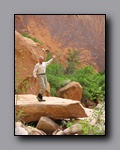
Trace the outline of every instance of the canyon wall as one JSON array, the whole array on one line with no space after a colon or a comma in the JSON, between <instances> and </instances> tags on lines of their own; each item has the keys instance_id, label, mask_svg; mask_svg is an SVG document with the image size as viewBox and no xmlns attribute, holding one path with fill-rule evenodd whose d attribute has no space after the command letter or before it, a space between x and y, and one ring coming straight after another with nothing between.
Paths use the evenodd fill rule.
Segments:
<instances>
[{"instance_id":1,"label":"canyon wall","mask_svg":"<svg viewBox=\"0 0 120 150\"><path fill-rule=\"evenodd\" d=\"M75 49L79 50L79 59L82 65L82 66L87 65L92 65L95 69L97 71L101 72L105 70L105 15L15 15L15 30L22 34L24 32L28 34L29 36L37 38L41 43L41 47L43 47L49 51L50 52L57 55L58 60L63 64L65 64L67 52L68 49Z\"/></svg>"}]
</instances>

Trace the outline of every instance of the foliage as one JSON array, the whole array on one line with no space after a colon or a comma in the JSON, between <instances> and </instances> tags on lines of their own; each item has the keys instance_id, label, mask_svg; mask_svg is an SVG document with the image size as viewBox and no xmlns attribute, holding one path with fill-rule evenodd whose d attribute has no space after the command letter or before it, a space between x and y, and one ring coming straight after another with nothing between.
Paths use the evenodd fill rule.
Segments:
<instances>
[{"instance_id":1,"label":"foliage","mask_svg":"<svg viewBox=\"0 0 120 150\"><path fill-rule=\"evenodd\" d=\"M72 126L76 123L80 124L81 126L82 124L82 135L105 135L105 123L103 119L102 120L101 116L103 113L105 109L105 105L102 101L102 107L98 109L99 108L94 108L93 114L92 116L93 118L97 118L97 120L95 124L93 125L90 124L90 121L92 121L91 118L78 121L77 119L77 122L74 118L68 121L62 121L62 125L60 125L64 128L68 128L68 127L72 128Z\"/></svg>"},{"instance_id":2,"label":"foliage","mask_svg":"<svg viewBox=\"0 0 120 150\"><path fill-rule=\"evenodd\" d=\"M105 100L105 73L97 73L95 72L93 67L91 66L86 66L80 69L76 69L76 67L74 64L72 71L69 67L69 69L66 69L69 70L66 74L66 70L60 63L54 61L47 69L47 74L48 80L50 83L51 87L51 91L52 95L55 95L56 90L57 90L63 86L68 84L71 81L75 81L80 83L83 88L83 92L82 99L84 99L84 100L89 98L91 100ZM76 60L72 58L73 57L72 55L68 64L71 64L71 60ZM50 53L47 59L48 61L51 58ZM73 62L78 64L77 61L75 61ZM73 69L75 71L72 73ZM75 54L74 56L75 57Z\"/></svg>"},{"instance_id":3,"label":"foliage","mask_svg":"<svg viewBox=\"0 0 120 150\"><path fill-rule=\"evenodd\" d=\"M79 120L79 124L83 125L82 126L82 129L83 135L105 135L105 123L103 119L104 118L101 118L102 115L105 110L105 103L103 102L101 103L102 107L100 108L94 108L93 115L92 116L93 118L97 118L96 121L97 122L93 125L90 125L90 123L91 119L87 120L88 119L80 121Z\"/></svg>"},{"instance_id":4,"label":"foliage","mask_svg":"<svg viewBox=\"0 0 120 150\"><path fill-rule=\"evenodd\" d=\"M69 75L70 74L71 74L77 69L80 64L79 59L79 51L75 49L70 50L72 49L68 49L67 63L68 61L67 67L65 71L65 73Z\"/></svg>"},{"instance_id":5,"label":"foliage","mask_svg":"<svg viewBox=\"0 0 120 150\"><path fill-rule=\"evenodd\" d=\"M82 120L84 121L81 121L78 123L82 125L82 135L105 135L105 128L102 128L101 130L101 128L98 124L92 125L91 126L87 120Z\"/></svg>"},{"instance_id":6,"label":"foliage","mask_svg":"<svg viewBox=\"0 0 120 150\"><path fill-rule=\"evenodd\" d=\"M63 120L61 126L63 128L70 128L68 127L72 128L72 127L75 123L75 119L73 118L69 121L67 121Z\"/></svg>"},{"instance_id":7,"label":"foliage","mask_svg":"<svg viewBox=\"0 0 120 150\"><path fill-rule=\"evenodd\" d=\"M64 78L66 77L55 75L57 74L52 74L52 75L48 73L47 72L47 77L49 82L51 86L51 94L54 96L56 92L56 90L57 90L64 86L68 84L69 80L70 79ZM54 66L54 65L53 64L53 66ZM53 72L54 72L54 71L53 70Z\"/></svg>"},{"instance_id":8,"label":"foliage","mask_svg":"<svg viewBox=\"0 0 120 150\"><path fill-rule=\"evenodd\" d=\"M15 109L15 121L17 122L18 121L22 121L22 117L28 115L24 113L24 108L23 108L18 111ZM15 102L17 107L18 103L17 105L18 102L20 97L18 97L20 96L16 94Z\"/></svg>"},{"instance_id":9,"label":"foliage","mask_svg":"<svg viewBox=\"0 0 120 150\"><path fill-rule=\"evenodd\" d=\"M70 82L73 81L79 82L83 88L82 99L84 101L88 99L91 100L101 100L99 101L105 100L105 72L101 73L97 73L95 72L93 67L91 66L86 66L82 68L81 69L77 68L80 64L78 61L77 56L78 58L78 51L76 50L68 50L68 56L70 57L67 57L68 63L69 64L67 68L64 68L55 58L54 60L47 68L47 77L51 87L51 93L54 97L57 90L66 85ZM24 94L27 87L31 86L28 84L26 79L21 85L21 89ZM17 72L14 74L16 75L15 80L15 85L17 85L18 80L19 82L19 77ZM50 52L47 57L47 61L50 59L52 54ZM16 89L16 93L19 93L18 89Z\"/></svg>"},{"instance_id":10,"label":"foliage","mask_svg":"<svg viewBox=\"0 0 120 150\"><path fill-rule=\"evenodd\" d=\"M86 66L83 68L78 70L78 69L76 70L72 76L72 80L79 82L82 85L83 89L83 99L88 98L91 100L105 100L105 74L103 74L95 73L94 68L91 66Z\"/></svg>"},{"instance_id":11,"label":"foliage","mask_svg":"<svg viewBox=\"0 0 120 150\"><path fill-rule=\"evenodd\" d=\"M21 121L21 117L25 115L24 112L24 110L22 108L19 112L15 112L15 121Z\"/></svg>"},{"instance_id":12,"label":"foliage","mask_svg":"<svg viewBox=\"0 0 120 150\"><path fill-rule=\"evenodd\" d=\"M50 84L51 88L51 94L54 96L56 92L56 90L57 90L62 87L66 85L67 83L68 85L69 79L67 77L63 76L65 71L65 69L61 64L56 61L53 61L47 69L47 78ZM51 58L51 54L48 54L46 61L47 59L47 61Z\"/></svg>"},{"instance_id":13,"label":"foliage","mask_svg":"<svg viewBox=\"0 0 120 150\"><path fill-rule=\"evenodd\" d=\"M39 41L39 40L34 37L29 36L26 32L23 32L22 35L23 36L31 39L35 42L41 44L39 45L43 45L43 43Z\"/></svg>"}]
</instances>

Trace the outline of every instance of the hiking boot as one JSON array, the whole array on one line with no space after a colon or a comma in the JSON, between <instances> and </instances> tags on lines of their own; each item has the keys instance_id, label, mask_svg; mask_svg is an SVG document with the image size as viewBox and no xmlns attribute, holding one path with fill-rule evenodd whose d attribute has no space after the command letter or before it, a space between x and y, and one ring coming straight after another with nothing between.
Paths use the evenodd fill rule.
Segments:
<instances>
[{"instance_id":1,"label":"hiking boot","mask_svg":"<svg viewBox=\"0 0 120 150\"><path fill-rule=\"evenodd\" d=\"M39 102L46 101L41 98L43 98L41 94L39 93L37 97L35 98L37 98Z\"/></svg>"},{"instance_id":2,"label":"hiking boot","mask_svg":"<svg viewBox=\"0 0 120 150\"><path fill-rule=\"evenodd\" d=\"M35 97L37 98L39 102L42 102L46 100L40 99L39 97Z\"/></svg>"}]
</instances>

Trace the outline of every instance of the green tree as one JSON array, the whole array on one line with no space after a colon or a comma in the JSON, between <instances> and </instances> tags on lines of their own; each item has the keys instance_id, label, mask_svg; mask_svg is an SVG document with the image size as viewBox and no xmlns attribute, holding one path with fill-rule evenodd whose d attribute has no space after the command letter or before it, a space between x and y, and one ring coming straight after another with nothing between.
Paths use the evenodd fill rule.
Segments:
<instances>
[{"instance_id":1,"label":"green tree","mask_svg":"<svg viewBox=\"0 0 120 150\"><path fill-rule=\"evenodd\" d=\"M71 74L80 66L79 57L79 51L75 49L70 50L72 49L68 49L68 55L67 60L68 62L67 67L65 71L66 74Z\"/></svg>"}]
</instances>

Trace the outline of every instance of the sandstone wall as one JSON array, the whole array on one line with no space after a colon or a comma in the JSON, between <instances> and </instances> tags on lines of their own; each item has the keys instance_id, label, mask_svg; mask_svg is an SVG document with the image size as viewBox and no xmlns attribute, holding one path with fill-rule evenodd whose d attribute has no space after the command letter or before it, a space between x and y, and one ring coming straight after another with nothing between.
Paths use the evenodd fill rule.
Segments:
<instances>
[{"instance_id":1,"label":"sandstone wall","mask_svg":"<svg viewBox=\"0 0 120 150\"><path fill-rule=\"evenodd\" d=\"M37 94L40 88L39 85L38 81L33 76L33 70L35 65L38 61L38 59L40 55L46 58L46 53L43 49L43 48L40 44L36 43L32 40L28 38L24 37L19 33L16 30L15 33L15 85L16 93L21 93L26 94L24 93L29 94L27 93ZM48 83L48 88L50 91L50 86ZM51 94L48 92L47 92L48 93L47 95Z\"/></svg>"}]
</instances>

